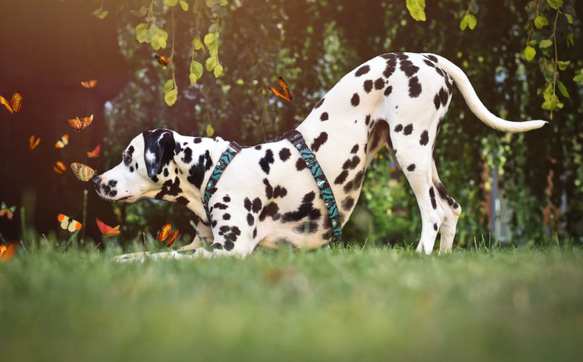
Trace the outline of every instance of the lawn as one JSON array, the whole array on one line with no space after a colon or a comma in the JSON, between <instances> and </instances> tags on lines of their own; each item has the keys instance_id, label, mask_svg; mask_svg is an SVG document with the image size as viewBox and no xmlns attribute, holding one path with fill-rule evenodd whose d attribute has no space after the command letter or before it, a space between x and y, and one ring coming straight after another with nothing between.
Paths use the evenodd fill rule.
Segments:
<instances>
[{"instance_id":1,"label":"lawn","mask_svg":"<svg viewBox=\"0 0 583 362\"><path fill-rule=\"evenodd\" d=\"M246 259L180 260L117 264L109 261L113 252L44 250L21 252L15 258L0 263L0 361L161 361L180 360L203 361L370 361L374 360L525 361L580 361L583 353L583 249L560 247L540 249L525 248L497 250L458 250L448 255L423 256L406 249L368 247L363 250L328 248L307 252L284 250L276 252L259 251Z\"/></svg>"}]
</instances>

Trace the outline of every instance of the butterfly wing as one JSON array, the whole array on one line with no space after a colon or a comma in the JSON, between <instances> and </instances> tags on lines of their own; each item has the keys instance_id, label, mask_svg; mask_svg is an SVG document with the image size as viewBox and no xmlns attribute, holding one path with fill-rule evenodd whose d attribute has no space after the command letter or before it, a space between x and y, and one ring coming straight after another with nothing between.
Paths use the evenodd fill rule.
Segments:
<instances>
[{"instance_id":1,"label":"butterfly wing","mask_svg":"<svg viewBox=\"0 0 583 362\"><path fill-rule=\"evenodd\" d=\"M65 170L66 172L66 167L64 163L60 161L57 161L55 166L53 166L53 170L57 173L61 175L62 175Z\"/></svg>"},{"instance_id":2,"label":"butterfly wing","mask_svg":"<svg viewBox=\"0 0 583 362\"><path fill-rule=\"evenodd\" d=\"M71 168L76 177L80 180L86 182L93 178L95 176L96 172L94 169L84 164L76 162L72 162L74 163L71 163Z\"/></svg>"},{"instance_id":3,"label":"butterfly wing","mask_svg":"<svg viewBox=\"0 0 583 362\"><path fill-rule=\"evenodd\" d=\"M59 214L58 216L58 220L60 223L60 225L63 230L68 230L69 232L73 232L81 229L82 228L82 224L70 217L63 214Z\"/></svg>"},{"instance_id":4,"label":"butterfly wing","mask_svg":"<svg viewBox=\"0 0 583 362\"><path fill-rule=\"evenodd\" d=\"M278 90L272 87L269 87L269 90L277 96L284 100L288 102L290 102L290 100L283 94Z\"/></svg>"},{"instance_id":5,"label":"butterfly wing","mask_svg":"<svg viewBox=\"0 0 583 362\"><path fill-rule=\"evenodd\" d=\"M96 217L96 222L101 232L104 237L109 237L117 235L120 233L120 225L116 225L118 226L112 228L112 227L107 225L97 218Z\"/></svg>"},{"instance_id":6,"label":"butterfly wing","mask_svg":"<svg viewBox=\"0 0 583 362\"><path fill-rule=\"evenodd\" d=\"M0 244L0 260L7 260L13 257L14 253L16 252L17 244L15 243L9 243L7 246L3 244Z\"/></svg>"},{"instance_id":7,"label":"butterfly wing","mask_svg":"<svg viewBox=\"0 0 583 362\"><path fill-rule=\"evenodd\" d=\"M31 151L35 149L39 144L40 142L40 138L35 138L34 134L33 136L32 134L29 139L29 148Z\"/></svg>"},{"instance_id":8,"label":"butterfly wing","mask_svg":"<svg viewBox=\"0 0 583 362\"><path fill-rule=\"evenodd\" d=\"M9 102L2 96L0 96L0 104L4 105L8 111L12 114L14 113L14 112Z\"/></svg>"},{"instance_id":9,"label":"butterfly wing","mask_svg":"<svg viewBox=\"0 0 583 362\"><path fill-rule=\"evenodd\" d=\"M82 126L81 130L85 129L87 127L92 123L93 119L93 114L89 117L83 117L81 120Z\"/></svg>"},{"instance_id":10,"label":"butterfly wing","mask_svg":"<svg viewBox=\"0 0 583 362\"><path fill-rule=\"evenodd\" d=\"M64 148L68 143L68 138L69 138L67 134L65 134L56 142L55 147L58 148Z\"/></svg>"},{"instance_id":11,"label":"butterfly wing","mask_svg":"<svg viewBox=\"0 0 583 362\"><path fill-rule=\"evenodd\" d=\"M167 243L167 247L171 247L174 242L177 238L180 232L180 230L175 230L170 236Z\"/></svg>"},{"instance_id":12,"label":"butterfly wing","mask_svg":"<svg viewBox=\"0 0 583 362\"><path fill-rule=\"evenodd\" d=\"M75 119L69 119L68 122L70 126L78 132L80 132L82 128L82 124L81 119L80 121L78 117Z\"/></svg>"},{"instance_id":13,"label":"butterfly wing","mask_svg":"<svg viewBox=\"0 0 583 362\"><path fill-rule=\"evenodd\" d=\"M95 158L99 156L100 149L100 145L97 145L93 151L87 152L87 157L90 158Z\"/></svg>"},{"instance_id":14,"label":"butterfly wing","mask_svg":"<svg viewBox=\"0 0 583 362\"><path fill-rule=\"evenodd\" d=\"M161 229L160 233L158 235L157 240L161 242L162 241L163 241L170 235L171 229L171 225L168 221Z\"/></svg>"},{"instance_id":15,"label":"butterfly wing","mask_svg":"<svg viewBox=\"0 0 583 362\"><path fill-rule=\"evenodd\" d=\"M154 58L158 61L158 63L164 66L168 66L169 64L169 62L167 58L163 55L154 54Z\"/></svg>"},{"instance_id":16,"label":"butterfly wing","mask_svg":"<svg viewBox=\"0 0 583 362\"><path fill-rule=\"evenodd\" d=\"M11 104L14 111L15 112L20 112L22 107L22 103L23 97L21 93L21 92L18 91L14 93L11 99Z\"/></svg>"},{"instance_id":17,"label":"butterfly wing","mask_svg":"<svg viewBox=\"0 0 583 362\"><path fill-rule=\"evenodd\" d=\"M81 81L81 85L85 88L92 88L97 84L97 80L90 80L88 81Z\"/></svg>"},{"instance_id":18,"label":"butterfly wing","mask_svg":"<svg viewBox=\"0 0 583 362\"><path fill-rule=\"evenodd\" d=\"M293 98L290 91L288 86L284 79L281 77L279 77L278 82L278 84L282 94L285 96L289 103Z\"/></svg>"}]
</instances>

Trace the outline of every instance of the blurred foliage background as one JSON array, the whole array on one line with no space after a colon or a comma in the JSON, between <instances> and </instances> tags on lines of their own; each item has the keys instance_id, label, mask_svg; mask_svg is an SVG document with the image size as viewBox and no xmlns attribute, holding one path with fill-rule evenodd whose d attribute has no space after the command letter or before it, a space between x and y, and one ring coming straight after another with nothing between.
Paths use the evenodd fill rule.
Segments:
<instances>
[{"instance_id":1,"label":"blurred foliage background","mask_svg":"<svg viewBox=\"0 0 583 362\"><path fill-rule=\"evenodd\" d=\"M124 243L145 238L142 233L154 234L167 220L182 231L180 240L187 244L195 233L189 222L193 215L180 205L145 200L134 204L112 204L101 201L89 187L69 174L58 178L50 168L56 159L83 161L80 155L100 142L103 154L91 165L101 172L119 163L121 152L132 138L147 128L168 127L183 134L220 136L249 146L276 137L298 125L317 102L344 74L375 55L396 51L433 52L449 58L464 69L487 108L510 120L546 119L551 122L541 130L511 136L489 129L474 117L456 91L434 153L442 181L463 208L456 240L461 246L492 237L487 198L493 187L501 191L513 216L509 221L513 243L540 242L556 235L583 242L583 167L581 155L582 134L583 58L581 24L577 16L583 11L583 2L573 0L500 1L495 3L473 0L417 1L393 0L358 2L347 0L227 0L34 1L23 5L4 0L0 29L4 35L0 63L0 93L6 97L19 88L25 96L23 112L14 116L0 110L0 126L2 130L0 200L20 207L13 221L0 219L4 239L18 238L27 227L46 234L58 229L56 215L62 212L79 219L84 215L82 190L89 189L86 236L100 243L101 237L92 220L96 215L111 225L121 224L122 234L111 241ZM388 154L381 152L369 169L359 204L345 231L348 242L414 243L421 229L417 204L404 178L394 167ZM67 128L66 119L84 113L95 114L95 124L72 139L70 148L54 151L52 144ZM267 90L283 75L295 97L290 104L281 102ZM45 138L46 151L28 151L27 139L34 132ZM96 88L87 91L75 84L87 79L98 79ZM152 55L164 55L170 63L164 67ZM491 174L499 181L492 185Z\"/></svg>"}]
</instances>

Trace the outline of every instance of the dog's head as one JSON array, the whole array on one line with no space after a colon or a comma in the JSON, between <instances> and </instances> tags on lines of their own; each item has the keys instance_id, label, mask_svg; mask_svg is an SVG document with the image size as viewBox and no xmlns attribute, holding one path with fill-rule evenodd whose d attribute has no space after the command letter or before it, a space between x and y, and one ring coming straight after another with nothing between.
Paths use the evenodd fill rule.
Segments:
<instances>
[{"instance_id":1,"label":"dog's head","mask_svg":"<svg viewBox=\"0 0 583 362\"><path fill-rule=\"evenodd\" d=\"M132 202L142 198L156 198L160 199L169 194L176 196L181 192L179 185L174 185L174 169L171 165L174 157L176 144L173 131L161 129L147 131L135 137L124 151L122 155L122 162L112 169L94 178L93 180L96 191L102 198L114 201Z\"/></svg>"}]
</instances>

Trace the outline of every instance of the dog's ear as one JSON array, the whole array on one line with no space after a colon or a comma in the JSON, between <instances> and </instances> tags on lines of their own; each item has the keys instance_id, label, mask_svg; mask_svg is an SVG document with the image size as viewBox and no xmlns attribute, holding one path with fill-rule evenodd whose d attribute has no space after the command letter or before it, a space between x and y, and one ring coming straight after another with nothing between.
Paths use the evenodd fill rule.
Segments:
<instances>
[{"instance_id":1,"label":"dog's ear","mask_svg":"<svg viewBox=\"0 0 583 362\"><path fill-rule=\"evenodd\" d=\"M164 166L170 163L174 156L175 144L175 140L172 131L161 129L149 131L143 132L145 148L144 158L148 175L151 179L155 179L157 175L161 172Z\"/></svg>"}]
</instances>

